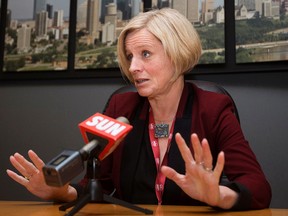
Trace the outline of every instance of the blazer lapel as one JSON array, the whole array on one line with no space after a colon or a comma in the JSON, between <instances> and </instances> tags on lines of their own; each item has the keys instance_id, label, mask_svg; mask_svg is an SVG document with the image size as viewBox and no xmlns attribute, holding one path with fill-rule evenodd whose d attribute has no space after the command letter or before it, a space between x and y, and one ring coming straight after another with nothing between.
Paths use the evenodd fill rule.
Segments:
<instances>
[{"instance_id":1,"label":"blazer lapel","mask_svg":"<svg viewBox=\"0 0 288 216\"><path fill-rule=\"evenodd\" d=\"M174 135L179 131L187 144L190 148L190 139L192 124L192 111L193 95L193 91L191 86L185 86L185 88L182 96L177 114L178 118L176 118L174 129ZM171 140L171 144L168 156L168 166L172 168L181 174L185 174L185 163L180 152L175 140L175 136L173 136L173 139ZM165 200L169 200L169 202L175 203L179 203L179 197L184 192L174 182L166 178L165 187L163 198L163 205L165 202Z\"/></svg>"},{"instance_id":2,"label":"blazer lapel","mask_svg":"<svg viewBox=\"0 0 288 216\"><path fill-rule=\"evenodd\" d=\"M121 169L120 173L121 173L120 179L121 189L126 192L122 194L124 199L125 200L130 201L132 194L132 187L136 170L138 163L141 145L145 140L144 133L145 127L147 124L148 118L144 117L147 115L148 111L147 105L148 101L143 103L145 104L140 104L138 109L136 112L134 120L131 124L133 125L133 130L127 135L125 139L124 148L122 154Z\"/></svg>"}]
</instances>

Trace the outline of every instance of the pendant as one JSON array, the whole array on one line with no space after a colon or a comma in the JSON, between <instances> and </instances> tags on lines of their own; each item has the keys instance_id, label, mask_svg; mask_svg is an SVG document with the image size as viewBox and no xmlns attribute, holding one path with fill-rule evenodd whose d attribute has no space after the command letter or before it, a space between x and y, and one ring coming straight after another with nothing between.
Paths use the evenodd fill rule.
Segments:
<instances>
[{"instance_id":1,"label":"pendant","mask_svg":"<svg viewBox=\"0 0 288 216\"><path fill-rule=\"evenodd\" d=\"M154 134L155 138L167 138L169 135L169 124L162 123L160 124L155 124L155 129Z\"/></svg>"}]
</instances>

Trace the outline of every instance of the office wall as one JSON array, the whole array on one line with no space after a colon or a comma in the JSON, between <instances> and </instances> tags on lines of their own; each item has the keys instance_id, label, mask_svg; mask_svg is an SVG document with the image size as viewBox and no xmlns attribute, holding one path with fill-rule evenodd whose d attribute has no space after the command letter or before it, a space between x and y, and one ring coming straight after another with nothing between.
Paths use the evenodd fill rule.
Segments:
<instances>
[{"instance_id":1,"label":"office wall","mask_svg":"<svg viewBox=\"0 0 288 216\"><path fill-rule=\"evenodd\" d=\"M26 189L9 179L6 173L6 168L12 168L9 162L9 156L17 151L25 155L29 149L34 149L45 162L51 159L65 149L72 149L77 150L82 147L83 143L77 124L96 112L101 112L108 97L113 91L125 83L120 79L80 80L63 80L0 82L0 89L0 182L0 200L38 200L29 194ZM262 73L254 74L248 74L196 75L196 79L208 80L220 83L230 92L238 107L242 126L245 134L257 156L272 186L273 196L271 207L288 208L287 196L288 192L288 159L287 155L288 149L287 141L288 137L288 73Z\"/></svg>"}]
</instances>

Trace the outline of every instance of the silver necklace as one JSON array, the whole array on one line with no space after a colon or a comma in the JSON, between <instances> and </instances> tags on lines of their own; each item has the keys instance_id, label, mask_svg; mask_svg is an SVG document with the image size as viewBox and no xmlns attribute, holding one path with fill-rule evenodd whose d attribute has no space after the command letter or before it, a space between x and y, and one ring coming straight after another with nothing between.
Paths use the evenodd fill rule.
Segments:
<instances>
[{"instance_id":1,"label":"silver necklace","mask_svg":"<svg viewBox=\"0 0 288 216\"><path fill-rule=\"evenodd\" d=\"M155 138L167 138L169 135L169 124L167 123L158 123L157 125L156 121L159 121L155 119L155 125L154 134ZM175 118L175 117L170 120L169 121L169 122L174 120Z\"/></svg>"},{"instance_id":2,"label":"silver necklace","mask_svg":"<svg viewBox=\"0 0 288 216\"><path fill-rule=\"evenodd\" d=\"M167 138L169 135L169 124L164 123L156 124L155 122L155 126L154 133L155 138Z\"/></svg>"}]
</instances>

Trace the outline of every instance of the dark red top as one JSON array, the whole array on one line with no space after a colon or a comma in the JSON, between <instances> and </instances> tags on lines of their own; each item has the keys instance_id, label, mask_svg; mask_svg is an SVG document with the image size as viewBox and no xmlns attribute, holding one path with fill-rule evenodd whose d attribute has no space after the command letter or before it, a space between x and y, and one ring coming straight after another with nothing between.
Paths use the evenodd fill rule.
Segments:
<instances>
[{"instance_id":1,"label":"dark red top","mask_svg":"<svg viewBox=\"0 0 288 216\"><path fill-rule=\"evenodd\" d=\"M260 209L269 207L271 199L271 189L257 160L248 143L245 139L238 121L233 113L234 108L232 102L228 96L210 92L201 89L190 83L186 83L181 98L176 117L174 133L180 132L190 147L190 136L192 132L197 133L200 139L206 138L209 142L215 165L218 153L223 150L225 154L225 164L223 177L219 183L239 192L239 200L233 208L235 210ZM148 115L149 103L147 99L142 97L136 92L128 92L114 95L109 102L109 104L104 114L116 118L120 116L125 116L133 126L133 130L127 135L125 139L117 148L114 152L101 162L101 177L103 189L112 191L115 187L116 191L115 196L132 203L151 204L157 204L157 200L154 189L156 176L157 172L148 134ZM202 205L204 204L189 197L173 182L166 178L165 189L163 196L163 204L178 205ZM174 139L174 137L171 142L171 147L169 152L168 165L180 173L185 173L185 165ZM167 101L167 103L173 103L173 101ZM82 184L86 182L84 178Z\"/></svg>"}]
</instances>

